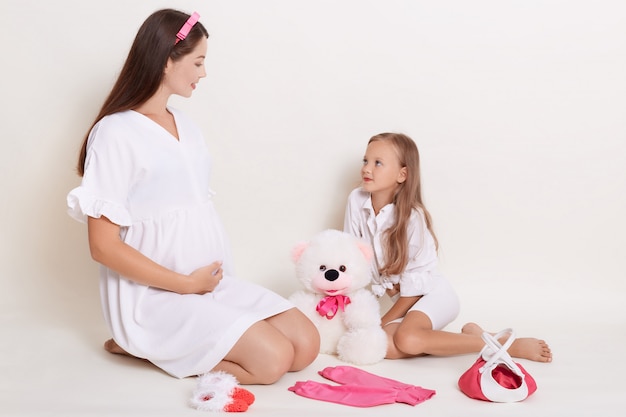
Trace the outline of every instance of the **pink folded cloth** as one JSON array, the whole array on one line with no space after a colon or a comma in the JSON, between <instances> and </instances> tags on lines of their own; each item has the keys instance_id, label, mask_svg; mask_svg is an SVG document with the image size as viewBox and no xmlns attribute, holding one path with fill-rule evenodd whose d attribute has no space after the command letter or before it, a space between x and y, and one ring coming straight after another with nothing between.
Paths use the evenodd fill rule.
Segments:
<instances>
[{"instance_id":1,"label":"pink folded cloth","mask_svg":"<svg viewBox=\"0 0 626 417\"><path fill-rule=\"evenodd\" d=\"M337 367L328 367L319 372L320 375L332 381L342 384L337 386L313 381L299 381L293 386L287 389L301 396L308 398L358 407L368 407L399 402L414 406L431 398L435 395L436 391L378 376L350 366L339 366Z\"/></svg>"}]
</instances>

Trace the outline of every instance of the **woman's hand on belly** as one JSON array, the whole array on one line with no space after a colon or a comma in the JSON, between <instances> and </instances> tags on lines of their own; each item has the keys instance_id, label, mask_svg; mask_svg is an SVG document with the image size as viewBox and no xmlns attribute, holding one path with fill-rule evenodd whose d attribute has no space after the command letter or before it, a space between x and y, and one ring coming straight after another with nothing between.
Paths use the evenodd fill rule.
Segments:
<instances>
[{"instance_id":1,"label":"woman's hand on belly","mask_svg":"<svg viewBox=\"0 0 626 417\"><path fill-rule=\"evenodd\" d=\"M204 294L213 291L217 286L223 277L222 261L216 261L208 265L197 269L187 276L187 279L182 293L193 294Z\"/></svg>"}]
</instances>

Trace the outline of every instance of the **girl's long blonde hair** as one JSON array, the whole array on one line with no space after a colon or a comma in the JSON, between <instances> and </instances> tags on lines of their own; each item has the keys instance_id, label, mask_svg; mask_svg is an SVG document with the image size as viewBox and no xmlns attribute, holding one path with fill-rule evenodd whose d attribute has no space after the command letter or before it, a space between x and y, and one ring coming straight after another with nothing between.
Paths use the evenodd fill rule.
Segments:
<instances>
[{"instance_id":1,"label":"girl's long blonde hair","mask_svg":"<svg viewBox=\"0 0 626 417\"><path fill-rule=\"evenodd\" d=\"M395 222L385 233L383 242L385 257L385 265L381 267L380 274L386 276L402 274L409 260L409 250L407 229L413 209L421 211L424 217L426 225L434 240L436 246L438 249L438 241L434 232L431 216L424 205L422 197L419 152L415 143L410 137L400 133L382 133L372 137L367 144L377 141L390 143L394 148L401 166L407 169L406 180L400 184L393 200L395 213Z\"/></svg>"}]
</instances>

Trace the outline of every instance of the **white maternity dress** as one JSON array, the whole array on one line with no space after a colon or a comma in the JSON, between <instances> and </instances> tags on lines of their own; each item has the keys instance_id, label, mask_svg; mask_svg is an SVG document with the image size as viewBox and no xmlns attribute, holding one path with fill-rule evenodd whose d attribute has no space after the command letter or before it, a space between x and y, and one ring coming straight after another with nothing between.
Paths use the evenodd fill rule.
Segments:
<instances>
[{"instance_id":1,"label":"white maternity dress","mask_svg":"<svg viewBox=\"0 0 626 417\"><path fill-rule=\"evenodd\" d=\"M90 133L85 169L81 185L70 192L67 199L69 215L85 223L87 216L97 218L104 216L121 227L122 240L159 264L183 274L188 274L217 260L223 260L224 277L213 292L202 295L183 295L138 284L101 265L101 301L105 319L116 342L130 354L147 359L171 375L180 378L208 372L221 361L244 332L254 323L294 307L286 299L260 286L234 277L225 234L211 199L212 194L209 185L211 163L203 136L195 124L176 109L168 108L175 118L179 140L149 118L135 111L126 111L107 116L97 123Z\"/></svg>"}]
</instances>

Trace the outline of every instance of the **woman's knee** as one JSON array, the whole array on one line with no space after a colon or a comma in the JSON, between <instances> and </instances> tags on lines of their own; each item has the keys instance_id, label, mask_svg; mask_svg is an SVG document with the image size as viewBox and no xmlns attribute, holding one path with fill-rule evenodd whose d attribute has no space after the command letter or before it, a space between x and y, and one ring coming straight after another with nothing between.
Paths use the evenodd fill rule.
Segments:
<instances>
[{"instance_id":1,"label":"woman's knee","mask_svg":"<svg viewBox=\"0 0 626 417\"><path fill-rule=\"evenodd\" d=\"M285 312L268 320L268 322L281 332L291 345L294 351L294 358L289 370L294 371L302 370L313 362L319 354L320 344L320 336L317 328L306 316L296 309L292 309Z\"/></svg>"},{"instance_id":2,"label":"woman's knee","mask_svg":"<svg viewBox=\"0 0 626 417\"><path fill-rule=\"evenodd\" d=\"M296 356L296 352L293 346L287 339L281 341L277 341L268 347L261 357L261 361L257 365L256 373L259 379L259 384L271 384L276 382L284 375L291 370Z\"/></svg>"},{"instance_id":3,"label":"woman's knee","mask_svg":"<svg viewBox=\"0 0 626 417\"><path fill-rule=\"evenodd\" d=\"M267 323L262 321L254 324L248 329L225 358L225 360L238 364L249 376L249 383L262 384L270 384L275 382L291 369L295 356L295 349L289 340L282 334Z\"/></svg>"},{"instance_id":4,"label":"woman's knee","mask_svg":"<svg viewBox=\"0 0 626 417\"><path fill-rule=\"evenodd\" d=\"M311 327L302 332L297 339L293 343L295 357L291 371L298 371L303 369L312 363L318 356L320 348L320 336L316 327L311 324Z\"/></svg>"}]
</instances>

